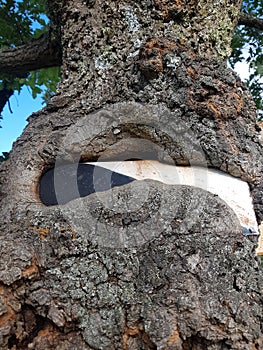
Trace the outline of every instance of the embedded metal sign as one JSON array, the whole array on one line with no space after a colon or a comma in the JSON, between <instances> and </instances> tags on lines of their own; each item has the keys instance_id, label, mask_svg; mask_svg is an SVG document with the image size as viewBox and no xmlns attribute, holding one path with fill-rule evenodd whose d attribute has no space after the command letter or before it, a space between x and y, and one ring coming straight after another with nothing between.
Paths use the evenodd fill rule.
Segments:
<instances>
[{"instance_id":1,"label":"embedded metal sign","mask_svg":"<svg viewBox=\"0 0 263 350\"><path fill-rule=\"evenodd\" d=\"M56 189L54 183L54 168L43 175L40 181L40 198L43 203L48 206L58 204L57 193L60 199L59 203L64 204L74 199L87 196L95 192L100 192L105 191L117 186L121 186L129 183L135 180L141 180L150 179L159 181L166 184L177 185L187 185L201 188L217 195L225 201L234 211L238 217L244 234L247 235L258 235L257 223L250 194L249 187L246 182L215 169L210 169L194 166L190 167L174 166L166 164L153 160L135 160L137 161L87 162L76 166L72 164L62 165L56 168L58 179ZM73 186L77 181L77 187Z\"/></svg>"}]
</instances>

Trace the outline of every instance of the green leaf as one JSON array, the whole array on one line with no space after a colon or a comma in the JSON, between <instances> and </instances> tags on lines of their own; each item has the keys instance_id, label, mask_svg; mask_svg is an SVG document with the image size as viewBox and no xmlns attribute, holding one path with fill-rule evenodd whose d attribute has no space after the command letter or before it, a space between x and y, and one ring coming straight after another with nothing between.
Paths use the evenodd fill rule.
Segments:
<instances>
[{"instance_id":1,"label":"green leaf","mask_svg":"<svg viewBox=\"0 0 263 350\"><path fill-rule=\"evenodd\" d=\"M263 104L263 32L256 29L243 26L237 26L232 43L232 55L229 60L231 66L233 69L237 62L247 62L249 66L249 70L250 74L247 83L256 105L259 110L259 116L262 116ZM256 0L252 1L244 1L242 11L253 15L259 18L263 18L263 5L261 0Z\"/></svg>"}]
</instances>

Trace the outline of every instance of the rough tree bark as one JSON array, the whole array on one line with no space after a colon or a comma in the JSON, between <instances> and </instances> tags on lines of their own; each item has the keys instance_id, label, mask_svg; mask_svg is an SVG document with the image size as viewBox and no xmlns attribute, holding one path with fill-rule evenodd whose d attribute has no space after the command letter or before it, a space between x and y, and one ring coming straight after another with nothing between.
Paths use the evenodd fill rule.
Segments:
<instances>
[{"instance_id":1,"label":"rough tree bark","mask_svg":"<svg viewBox=\"0 0 263 350\"><path fill-rule=\"evenodd\" d=\"M243 236L240 225L234 213L220 198L195 187L165 185L152 181L139 181L102 193L75 200L63 206L45 207L38 198L38 182L43 172L61 162L73 162L102 159L156 158L161 161L184 165L196 164L216 168L249 182L258 221L263 220L262 199L262 145L259 141L255 107L245 86L235 74L226 67L226 59L241 5L241 0L206 1L134 0L73 0L53 0L48 3L54 23L60 26L63 55L62 80L56 95L48 106L31 116L27 127L15 143L9 159L0 168L1 221L0 260L0 349L174 349L178 350L193 349L263 349L262 320L262 275L255 253L256 239Z\"/></svg>"}]
</instances>

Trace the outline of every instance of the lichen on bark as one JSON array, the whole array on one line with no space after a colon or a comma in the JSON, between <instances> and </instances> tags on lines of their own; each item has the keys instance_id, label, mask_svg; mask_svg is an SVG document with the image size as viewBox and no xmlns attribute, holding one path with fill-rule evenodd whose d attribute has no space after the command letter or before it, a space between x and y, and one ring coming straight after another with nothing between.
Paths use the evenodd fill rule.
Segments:
<instances>
[{"instance_id":1,"label":"lichen on bark","mask_svg":"<svg viewBox=\"0 0 263 350\"><path fill-rule=\"evenodd\" d=\"M56 95L44 109L30 116L28 125L15 144L9 160L1 164L0 197L1 202L0 247L0 349L68 350L73 349L208 349L253 349L262 347L262 278L260 265L255 255L256 238L242 236L240 224L232 210L219 198L206 191L194 187L165 185L152 181L137 181L123 187L75 200L63 206L45 207L40 201L38 193L39 179L44 172L62 162L75 164L79 161L142 158L153 156L160 161L188 166L192 164L213 167L249 182L259 223L263 219L262 186L262 147L256 122L256 109L245 86L236 75L226 67L225 58L241 1L101 1L55 1L49 2L54 22L60 31L63 51L62 80Z\"/></svg>"}]
</instances>

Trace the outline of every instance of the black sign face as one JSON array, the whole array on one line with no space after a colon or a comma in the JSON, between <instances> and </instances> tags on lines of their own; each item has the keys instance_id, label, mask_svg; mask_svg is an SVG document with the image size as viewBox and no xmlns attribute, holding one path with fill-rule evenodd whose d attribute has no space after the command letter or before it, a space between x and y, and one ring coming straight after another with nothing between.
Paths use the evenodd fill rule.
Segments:
<instances>
[{"instance_id":1,"label":"black sign face","mask_svg":"<svg viewBox=\"0 0 263 350\"><path fill-rule=\"evenodd\" d=\"M88 164L83 164L68 164L57 166L49 170L41 176L39 187L39 197L43 204L49 206L61 204L65 204L74 199L87 196L95 192L100 192L105 191L117 186L121 186L129 183L135 180L134 178L117 173L99 166Z\"/></svg>"}]
</instances>

